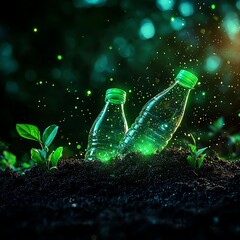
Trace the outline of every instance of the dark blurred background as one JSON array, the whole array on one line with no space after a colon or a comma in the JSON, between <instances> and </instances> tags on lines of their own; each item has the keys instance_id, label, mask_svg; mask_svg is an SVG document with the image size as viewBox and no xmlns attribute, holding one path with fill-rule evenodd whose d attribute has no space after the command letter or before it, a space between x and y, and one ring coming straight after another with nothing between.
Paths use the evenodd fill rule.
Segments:
<instances>
[{"instance_id":1,"label":"dark blurred background","mask_svg":"<svg viewBox=\"0 0 240 240\"><path fill-rule=\"evenodd\" d=\"M125 110L129 127L138 115L142 107L149 99L169 86L180 69L186 69L196 74L199 78L199 83L191 93L184 119L169 146L185 147L191 140L188 134L193 133L199 147L208 146L210 150L223 158L238 158L240 153L240 41L240 0L232 1L148 0L131 1L127 0L50 0L34 1L26 0L18 1L7 1L1 8L0 21L0 35L1 119L0 150L8 149L20 158L32 147L36 147L37 143L22 139L18 135L15 129L16 123L26 123L37 125L42 132L49 124L56 124L61 128L53 144L55 146L61 145L65 147L64 157L74 156L82 157L86 148L88 132L93 122L104 105L104 96L107 88L118 87L127 91L127 100Z\"/></svg>"}]
</instances>

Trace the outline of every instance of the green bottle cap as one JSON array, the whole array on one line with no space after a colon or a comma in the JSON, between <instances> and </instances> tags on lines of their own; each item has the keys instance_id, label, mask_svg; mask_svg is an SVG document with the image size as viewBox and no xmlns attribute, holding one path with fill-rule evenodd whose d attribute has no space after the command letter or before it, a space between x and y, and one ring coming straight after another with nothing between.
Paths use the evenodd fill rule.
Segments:
<instances>
[{"instance_id":1,"label":"green bottle cap","mask_svg":"<svg viewBox=\"0 0 240 240\"><path fill-rule=\"evenodd\" d=\"M106 103L107 101L114 104L124 104L126 100L126 92L124 90L116 88L111 88L106 91L105 99Z\"/></svg>"},{"instance_id":2,"label":"green bottle cap","mask_svg":"<svg viewBox=\"0 0 240 240\"><path fill-rule=\"evenodd\" d=\"M198 80L198 78L193 74L185 70L181 70L178 74L175 80L179 82L178 83L182 86L186 88L188 88L192 89L196 84Z\"/></svg>"}]
</instances>

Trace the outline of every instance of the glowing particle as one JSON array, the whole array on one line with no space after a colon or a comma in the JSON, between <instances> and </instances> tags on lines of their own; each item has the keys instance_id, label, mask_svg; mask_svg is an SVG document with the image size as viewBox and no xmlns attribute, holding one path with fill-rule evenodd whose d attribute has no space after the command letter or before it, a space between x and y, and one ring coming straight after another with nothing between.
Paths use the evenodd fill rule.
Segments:
<instances>
[{"instance_id":1,"label":"glowing particle","mask_svg":"<svg viewBox=\"0 0 240 240\"><path fill-rule=\"evenodd\" d=\"M173 17L171 17L171 22L174 22L175 18Z\"/></svg>"},{"instance_id":2,"label":"glowing particle","mask_svg":"<svg viewBox=\"0 0 240 240\"><path fill-rule=\"evenodd\" d=\"M238 114L238 117L240 117L240 111Z\"/></svg>"},{"instance_id":3,"label":"glowing particle","mask_svg":"<svg viewBox=\"0 0 240 240\"><path fill-rule=\"evenodd\" d=\"M78 109L78 106L75 106L74 109Z\"/></svg>"},{"instance_id":4,"label":"glowing particle","mask_svg":"<svg viewBox=\"0 0 240 240\"><path fill-rule=\"evenodd\" d=\"M37 32L39 30L36 28L37 27L33 28L33 32Z\"/></svg>"},{"instance_id":5,"label":"glowing particle","mask_svg":"<svg viewBox=\"0 0 240 240\"><path fill-rule=\"evenodd\" d=\"M112 50L114 48L111 46L109 46L109 50Z\"/></svg>"},{"instance_id":6,"label":"glowing particle","mask_svg":"<svg viewBox=\"0 0 240 240\"><path fill-rule=\"evenodd\" d=\"M44 83L41 81L39 81L40 86L42 84Z\"/></svg>"},{"instance_id":7,"label":"glowing particle","mask_svg":"<svg viewBox=\"0 0 240 240\"><path fill-rule=\"evenodd\" d=\"M113 78L111 76L110 81L113 81Z\"/></svg>"},{"instance_id":8,"label":"glowing particle","mask_svg":"<svg viewBox=\"0 0 240 240\"><path fill-rule=\"evenodd\" d=\"M86 92L87 96L90 96L92 94L91 90L87 90Z\"/></svg>"},{"instance_id":9,"label":"glowing particle","mask_svg":"<svg viewBox=\"0 0 240 240\"><path fill-rule=\"evenodd\" d=\"M129 92L130 93L133 91L130 89Z\"/></svg>"},{"instance_id":10,"label":"glowing particle","mask_svg":"<svg viewBox=\"0 0 240 240\"><path fill-rule=\"evenodd\" d=\"M59 61L62 60L62 55L57 55L57 58Z\"/></svg>"},{"instance_id":11,"label":"glowing particle","mask_svg":"<svg viewBox=\"0 0 240 240\"><path fill-rule=\"evenodd\" d=\"M150 38L154 37L155 33L155 28L152 21L149 19L145 19L141 22L141 26L139 32L140 38L144 40L146 39L150 39Z\"/></svg>"},{"instance_id":12,"label":"glowing particle","mask_svg":"<svg viewBox=\"0 0 240 240\"><path fill-rule=\"evenodd\" d=\"M71 142L68 142L68 145L71 145Z\"/></svg>"},{"instance_id":13,"label":"glowing particle","mask_svg":"<svg viewBox=\"0 0 240 240\"><path fill-rule=\"evenodd\" d=\"M204 92L202 92L202 96L205 96L207 94Z\"/></svg>"},{"instance_id":14,"label":"glowing particle","mask_svg":"<svg viewBox=\"0 0 240 240\"><path fill-rule=\"evenodd\" d=\"M77 149L81 149L81 145L79 143L76 147Z\"/></svg>"},{"instance_id":15,"label":"glowing particle","mask_svg":"<svg viewBox=\"0 0 240 240\"><path fill-rule=\"evenodd\" d=\"M211 8L213 11L216 7L216 5L214 4L213 5L212 3Z\"/></svg>"},{"instance_id":16,"label":"glowing particle","mask_svg":"<svg viewBox=\"0 0 240 240\"><path fill-rule=\"evenodd\" d=\"M193 5L189 2L185 1L187 2L182 2L179 6L179 10L182 15L186 17L191 16L194 12Z\"/></svg>"}]
</instances>

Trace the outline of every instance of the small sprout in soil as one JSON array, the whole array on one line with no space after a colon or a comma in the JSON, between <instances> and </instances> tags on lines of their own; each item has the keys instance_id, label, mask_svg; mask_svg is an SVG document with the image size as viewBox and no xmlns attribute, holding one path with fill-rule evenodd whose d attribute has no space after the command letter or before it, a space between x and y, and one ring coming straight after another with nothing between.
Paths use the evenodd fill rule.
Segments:
<instances>
[{"instance_id":1,"label":"small sprout in soil","mask_svg":"<svg viewBox=\"0 0 240 240\"><path fill-rule=\"evenodd\" d=\"M21 165L21 167L18 167L16 166L17 160L16 156L12 153L8 151L4 150L2 155L0 157L0 170L5 171L7 169L12 169L10 170L15 171L21 172L23 173L25 169L27 169L31 167L31 164L24 162Z\"/></svg>"},{"instance_id":2,"label":"small sprout in soil","mask_svg":"<svg viewBox=\"0 0 240 240\"><path fill-rule=\"evenodd\" d=\"M57 169L57 165L59 160L62 156L63 148L62 146L58 147L55 151L52 151L49 155L49 147L56 135L58 130L58 126L56 125L51 125L44 130L42 137L42 140L41 138L39 129L36 126L28 124L16 124L16 129L20 136L27 139L31 140L36 141L40 144L41 148L41 149L32 148L31 151L31 158L35 164L39 166L40 167L47 168L48 170Z\"/></svg>"},{"instance_id":3,"label":"small sprout in soil","mask_svg":"<svg viewBox=\"0 0 240 240\"><path fill-rule=\"evenodd\" d=\"M191 155L187 157L187 160L190 165L195 168L201 168L203 164L204 159L206 155L207 154L202 154L207 148L207 147L199 149L200 150L197 150L196 141L192 134L190 134L193 140L193 144L188 144L189 146L190 151Z\"/></svg>"}]
</instances>

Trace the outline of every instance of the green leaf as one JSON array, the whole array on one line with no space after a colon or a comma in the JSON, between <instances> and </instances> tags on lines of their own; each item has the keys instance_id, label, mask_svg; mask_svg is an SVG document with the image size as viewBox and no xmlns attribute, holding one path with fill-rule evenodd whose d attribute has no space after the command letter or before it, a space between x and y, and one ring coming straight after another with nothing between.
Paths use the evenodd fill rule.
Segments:
<instances>
[{"instance_id":1,"label":"green leaf","mask_svg":"<svg viewBox=\"0 0 240 240\"><path fill-rule=\"evenodd\" d=\"M52 167L51 166L50 171L56 170L58 168L56 167Z\"/></svg>"},{"instance_id":2,"label":"green leaf","mask_svg":"<svg viewBox=\"0 0 240 240\"><path fill-rule=\"evenodd\" d=\"M4 166L8 167L9 165L7 160L6 159L2 159L1 162Z\"/></svg>"},{"instance_id":3,"label":"green leaf","mask_svg":"<svg viewBox=\"0 0 240 240\"><path fill-rule=\"evenodd\" d=\"M21 164L22 167L26 169L28 169L32 166L31 165L25 162Z\"/></svg>"},{"instance_id":4,"label":"green leaf","mask_svg":"<svg viewBox=\"0 0 240 240\"><path fill-rule=\"evenodd\" d=\"M31 150L31 159L36 163L41 165L43 162L42 156L41 155L39 151L41 150L33 148Z\"/></svg>"},{"instance_id":5,"label":"green leaf","mask_svg":"<svg viewBox=\"0 0 240 240\"><path fill-rule=\"evenodd\" d=\"M46 161L47 159L47 152L44 150L39 150L39 152L43 160Z\"/></svg>"},{"instance_id":6,"label":"green leaf","mask_svg":"<svg viewBox=\"0 0 240 240\"><path fill-rule=\"evenodd\" d=\"M27 139L37 141L37 142L41 142L40 136L40 132L38 128L36 126L28 124L16 124L16 129L20 136Z\"/></svg>"},{"instance_id":7,"label":"green leaf","mask_svg":"<svg viewBox=\"0 0 240 240\"><path fill-rule=\"evenodd\" d=\"M196 153L196 146L192 144L188 144L192 153Z\"/></svg>"},{"instance_id":8,"label":"green leaf","mask_svg":"<svg viewBox=\"0 0 240 240\"><path fill-rule=\"evenodd\" d=\"M203 148L199 149L196 153L196 157L197 157L204 152L207 148L206 146L205 148Z\"/></svg>"},{"instance_id":9,"label":"green leaf","mask_svg":"<svg viewBox=\"0 0 240 240\"><path fill-rule=\"evenodd\" d=\"M206 155L207 154L204 154L199 158L198 163L198 168L201 168L203 164L204 159Z\"/></svg>"},{"instance_id":10,"label":"green leaf","mask_svg":"<svg viewBox=\"0 0 240 240\"><path fill-rule=\"evenodd\" d=\"M10 152L6 151L3 151L4 158L7 160L10 166L14 166L16 163L16 156Z\"/></svg>"},{"instance_id":11,"label":"green leaf","mask_svg":"<svg viewBox=\"0 0 240 240\"><path fill-rule=\"evenodd\" d=\"M58 147L53 153L51 157L52 167L57 167L58 161L62 156L63 148L64 147Z\"/></svg>"},{"instance_id":12,"label":"green leaf","mask_svg":"<svg viewBox=\"0 0 240 240\"><path fill-rule=\"evenodd\" d=\"M59 127L56 125L52 125L48 127L44 130L44 132L42 138L44 146L49 147L52 142L54 139L57 133Z\"/></svg>"},{"instance_id":13,"label":"green leaf","mask_svg":"<svg viewBox=\"0 0 240 240\"><path fill-rule=\"evenodd\" d=\"M190 133L190 135L193 140L194 145L196 146L196 141L193 135Z\"/></svg>"},{"instance_id":14,"label":"green leaf","mask_svg":"<svg viewBox=\"0 0 240 240\"><path fill-rule=\"evenodd\" d=\"M193 167L195 168L196 166L195 167L196 162L195 164L195 158L191 156L188 156L187 159L188 163Z\"/></svg>"}]
</instances>

